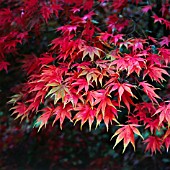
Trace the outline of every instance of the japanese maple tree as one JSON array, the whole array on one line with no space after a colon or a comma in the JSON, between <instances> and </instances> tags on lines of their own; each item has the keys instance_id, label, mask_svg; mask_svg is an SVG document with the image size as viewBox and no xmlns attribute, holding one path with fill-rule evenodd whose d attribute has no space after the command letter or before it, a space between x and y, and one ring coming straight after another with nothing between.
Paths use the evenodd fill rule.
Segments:
<instances>
[{"instance_id":1,"label":"japanese maple tree","mask_svg":"<svg viewBox=\"0 0 170 170\"><path fill-rule=\"evenodd\" d=\"M146 151L154 152L164 150L168 150L170 146L170 100L169 75L170 51L169 47L170 43L170 2L167 0L56 0L1 0L0 5L0 71L5 71L8 77L10 72L20 71L22 81L10 90L14 93L8 103L11 107L12 114L24 121L26 119L33 123L35 118L36 120L34 124L39 130L49 124L54 125L59 123L61 129L64 128L64 121L70 121L74 124L79 123L81 127L88 122L90 130L96 128L102 124L105 124L107 130L112 127L115 130L112 139L117 136L114 147L122 140L124 146L123 153L130 142L135 150L135 141L139 136L142 144L146 147Z\"/></svg>"}]
</instances>

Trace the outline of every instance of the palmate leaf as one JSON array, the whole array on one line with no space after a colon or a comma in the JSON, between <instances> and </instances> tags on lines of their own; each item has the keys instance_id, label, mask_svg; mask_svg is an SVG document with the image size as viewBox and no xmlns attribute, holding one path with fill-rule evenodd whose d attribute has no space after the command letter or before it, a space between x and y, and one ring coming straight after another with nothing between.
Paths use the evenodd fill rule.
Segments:
<instances>
[{"instance_id":1,"label":"palmate leaf","mask_svg":"<svg viewBox=\"0 0 170 170\"><path fill-rule=\"evenodd\" d=\"M155 113L154 115L159 114L160 114L159 117L159 126L162 122L166 121L168 123L168 127L170 127L170 100L169 102L168 100L169 104L166 105L164 102L164 105L160 106L159 107Z\"/></svg>"},{"instance_id":2,"label":"palmate leaf","mask_svg":"<svg viewBox=\"0 0 170 170\"><path fill-rule=\"evenodd\" d=\"M148 96L152 102L158 103L156 99L157 98L158 99L162 99L153 91L157 89L150 84L145 81L142 82L140 82L139 85L143 87L143 90Z\"/></svg>"},{"instance_id":3,"label":"palmate leaf","mask_svg":"<svg viewBox=\"0 0 170 170\"><path fill-rule=\"evenodd\" d=\"M43 113L37 120L35 124L34 125L34 126L38 126L39 127L38 130L39 132L40 130L44 125L46 128L47 123L49 119L52 115L54 108L55 107L47 107L45 108L44 108L41 110Z\"/></svg>"},{"instance_id":4,"label":"palmate leaf","mask_svg":"<svg viewBox=\"0 0 170 170\"><path fill-rule=\"evenodd\" d=\"M52 88L48 93L46 96L47 97L51 95L52 98L54 95L54 104L56 104L61 98L63 103L64 102L64 98L66 95L66 93L69 93L69 89L65 86L61 84L59 85L55 87L56 86L52 87ZM50 84L47 85L50 86Z\"/></svg>"},{"instance_id":5,"label":"palmate leaf","mask_svg":"<svg viewBox=\"0 0 170 170\"><path fill-rule=\"evenodd\" d=\"M102 121L103 119L106 126L108 132L109 126L109 122L112 126L112 123L113 121L117 123L118 124L120 124L117 119L118 115L117 114L117 109L113 108L115 107L107 106L105 110L105 111L104 115L100 114L96 116L97 121L96 128L97 128L101 121ZM114 102L114 105L117 105L117 103L115 104Z\"/></svg>"},{"instance_id":6,"label":"palmate leaf","mask_svg":"<svg viewBox=\"0 0 170 170\"><path fill-rule=\"evenodd\" d=\"M135 53L130 53L132 54L126 54L122 57L119 55L115 56L116 59L110 63L112 64L110 65L116 65L116 69L120 71L126 70L128 72L127 75L128 76L134 72L136 72L138 76L139 76L142 69L146 67L146 60L139 56L141 55L145 55L144 54L140 54L136 55Z\"/></svg>"},{"instance_id":7,"label":"palmate leaf","mask_svg":"<svg viewBox=\"0 0 170 170\"><path fill-rule=\"evenodd\" d=\"M87 93L87 92L89 89L89 85L92 86L93 86L90 82L89 84L85 78L77 78L79 79L75 80L75 82L70 85L73 87L77 87L78 86L77 94L84 89L86 93Z\"/></svg>"},{"instance_id":8,"label":"palmate leaf","mask_svg":"<svg viewBox=\"0 0 170 170\"><path fill-rule=\"evenodd\" d=\"M118 103L120 108L120 103L122 100L128 109L129 112L130 110L130 105L134 105L133 100L132 102L131 97L133 97L138 98L132 93L131 88L135 88L137 87L131 84L125 83L123 83L123 84L110 81L109 80L106 84L106 88L108 88L109 93L113 92L117 90L118 90Z\"/></svg>"},{"instance_id":9,"label":"palmate leaf","mask_svg":"<svg viewBox=\"0 0 170 170\"><path fill-rule=\"evenodd\" d=\"M75 123L80 120L81 120L81 130L82 128L82 127L87 120L89 123L89 129L91 130L92 123L94 122L94 119L97 113L97 112L96 108L92 108L89 104L80 104L80 102L78 105L74 110L79 112L74 116L73 120L75 120Z\"/></svg>"},{"instance_id":10,"label":"palmate leaf","mask_svg":"<svg viewBox=\"0 0 170 170\"><path fill-rule=\"evenodd\" d=\"M71 114L72 106L71 104L67 104L64 108L64 105L61 103L59 103L56 107L55 109L54 106L48 107L46 107L41 110L43 113L37 120L34 126L38 126L39 127L38 131L40 131L40 130L44 125L46 128L47 123L50 118L50 117L55 116L55 118L53 122L53 125L59 118L60 122L60 127L62 130L62 125L66 117L71 121L72 121L71 118Z\"/></svg>"},{"instance_id":11,"label":"palmate leaf","mask_svg":"<svg viewBox=\"0 0 170 170\"><path fill-rule=\"evenodd\" d=\"M103 89L99 89L101 90L93 91L92 95L94 99L95 98L94 106L95 105L97 105L98 103L97 110L97 114L100 113L102 113L103 117L105 116L106 109L108 106L112 107L116 109L115 105L113 103L110 98L108 93L107 90Z\"/></svg>"},{"instance_id":12,"label":"palmate leaf","mask_svg":"<svg viewBox=\"0 0 170 170\"><path fill-rule=\"evenodd\" d=\"M59 103L55 109L54 108L53 115L55 115L55 120L54 118L53 125L59 118L60 122L60 129L62 129L62 125L65 119L66 118L67 118L71 121L72 121L71 116L71 111L73 108L71 104L64 105L63 103Z\"/></svg>"},{"instance_id":13,"label":"palmate leaf","mask_svg":"<svg viewBox=\"0 0 170 170\"><path fill-rule=\"evenodd\" d=\"M76 91L73 87L69 92L69 93L66 94L64 98L63 105L64 103L64 108L66 104L70 102L71 102L73 107L76 107L78 103L79 99L83 104L84 102L84 100L82 95L81 94L77 94L77 89Z\"/></svg>"},{"instance_id":14,"label":"palmate leaf","mask_svg":"<svg viewBox=\"0 0 170 170\"><path fill-rule=\"evenodd\" d=\"M145 129L149 128L148 129L150 130L151 134L155 133L157 129L159 131L160 131L160 127L159 120L158 118L154 120L155 119L149 118L146 117L144 120L145 125Z\"/></svg>"},{"instance_id":15,"label":"palmate leaf","mask_svg":"<svg viewBox=\"0 0 170 170\"><path fill-rule=\"evenodd\" d=\"M94 81L97 87L98 84L98 80L99 82L102 87L102 83L103 77L108 77L108 74L107 76L106 71L102 70L101 72L99 69L95 68L91 68L87 66L86 67L84 66L80 67L82 68L82 72L79 74L79 78L81 76L86 76L86 78L89 85L91 81L93 83Z\"/></svg>"},{"instance_id":16,"label":"palmate leaf","mask_svg":"<svg viewBox=\"0 0 170 170\"><path fill-rule=\"evenodd\" d=\"M129 143L130 143L134 146L133 147L135 151L135 143L134 134L136 134L142 138L143 139L142 135L141 134L137 128L135 128L139 126L140 125L130 124L128 125L120 125L118 126L123 126L117 130L114 134L111 139L117 135L118 135L118 136L116 140L116 142L113 148L114 149L118 143L122 140L124 140L124 145L123 154L125 150Z\"/></svg>"},{"instance_id":17,"label":"palmate leaf","mask_svg":"<svg viewBox=\"0 0 170 170\"><path fill-rule=\"evenodd\" d=\"M161 138L160 138L156 136L149 136L146 140L142 141L147 144L145 151L149 151L150 150L153 155L154 151L156 154L157 149L160 153L162 151L160 151L162 143L162 142Z\"/></svg>"},{"instance_id":18,"label":"palmate leaf","mask_svg":"<svg viewBox=\"0 0 170 170\"><path fill-rule=\"evenodd\" d=\"M166 66L170 63L170 49L167 49L163 47L159 48L158 47L159 53L160 54L163 61L165 62Z\"/></svg>"},{"instance_id":19,"label":"palmate leaf","mask_svg":"<svg viewBox=\"0 0 170 170\"><path fill-rule=\"evenodd\" d=\"M165 45L168 46L170 42L170 34L168 37L164 36L161 38L162 40L160 43L161 46Z\"/></svg>"},{"instance_id":20,"label":"palmate leaf","mask_svg":"<svg viewBox=\"0 0 170 170\"><path fill-rule=\"evenodd\" d=\"M146 75L150 75L149 76L151 79L156 81L160 83L161 84L160 80L161 81L166 81L162 76L162 74L164 74L168 76L170 76L166 70L159 67L153 65L149 65L145 70L143 75L143 79L144 79Z\"/></svg>"},{"instance_id":21,"label":"palmate leaf","mask_svg":"<svg viewBox=\"0 0 170 170\"><path fill-rule=\"evenodd\" d=\"M21 121L26 117L28 116L27 107L25 104L26 103L18 102L17 102L15 106L10 109L10 110L14 110L12 114L12 115L17 114L17 117L14 119L17 119L21 117Z\"/></svg>"},{"instance_id":22,"label":"palmate leaf","mask_svg":"<svg viewBox=\"0 0 170 170\"><path fill-rule=\"evenodd\" d=\"M4 61L0 61L0 71L4 69L6 72L7 73L8 72L7 68L10 64L8 62Z\"/></svg>"},{"instance_id":23,"label":"palmate leaf","mask_svg":"<svg viewBox=\"0 0 170 170\"><path fill-rule=\"evenodd\" d=\"M108 131L110 125L119 124L120 128L113 136L117 137L115 147L121 140L124 144L124 151L130 142L135 150L135 140L136 134L140 136L138 129L138 124L142 125L143 131L149 131L148 136L153 136L146 140L147 146L147 150L151 150L152 153L161 148L160 145L165 145L168 151L170 144L170 136L169 132L170 124L170 107L168 103L162 104L155 88L159 86L163 91L158 94L164 99L169 98L169 85L168 81L169 75L170 51L169 47L170 41L170 36L168 32L170 28L169 13L169 4L168 0L161 1L157 5L156 0L152 0L149 4L141 2L143 0L86 0L40 0L0 0L5 4L0 11L0 71L9 71L8 76L12 75L12 77L6 79L4 74L2 74L2 98L6 93L6 85L12 88L12 92L16 93L8 103L15 105L12 109L13 113L16 118L26 118L30 121L35 119L37 111L41 116L37 119L36 126L40 129L48 124L57 122L62 127L65 119L72 121L73 116L74 122L78 122L82 128L83 124L88 124L90 129L96 121L96 128L103 121ZM22 84L16 87L9 84L13 78L17 78ZM15 71L19 70L20 66L25 71L25 75ZM165 130L167 132L160 139L153 135L157 134L162 135ZM135 16L141 12L149 18ZM143 102L145 92L147 97L146 102ZM155 15L155 9L157 9L159 16ZM120 125L118 119L122 123L127 125ZM141 80L142 76L147 81ZM157 32L153 31L160 27ZM146 36L152 34L153 37ZM140 88L136 88L137 83ZM123 112L120 114L118 109ZM164 86L160 86L162 82ZM135 95L139 97L135 99Z\"/></svg>"},{"instance_id":24,"label":"palmate leaf","mask_svg":"<svg viewBox=\"0 0 170 170\"><path fill-rule=\"evenodd\" d=\"M81 48L80 52L84 51L83 52L83 54L82 61L86 55L90 55L89 56L92 62L93 60L94 62L94 55L97 55L100 59L100 55L99 51L103 51L102 50L96 47L89 46L85 46Z\"/></svg>"}]
</instances>

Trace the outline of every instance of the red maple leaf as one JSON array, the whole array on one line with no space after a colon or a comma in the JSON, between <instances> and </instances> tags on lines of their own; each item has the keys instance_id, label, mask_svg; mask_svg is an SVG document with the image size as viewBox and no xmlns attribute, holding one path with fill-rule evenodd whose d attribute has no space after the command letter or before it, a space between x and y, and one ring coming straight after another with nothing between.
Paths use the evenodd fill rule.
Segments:
<instances>
[{"instance_id":1,"label":"red maple leaf","mask_svg":"<svg viewBox=\"0 0 170 170\"><path fill-rule=\"evenodd\" d=\"M37 77L39 82L40 81L41 81L45 83L47 87L48 86L56 86L60 84L62 84L63 78L68 69L66 64L64 63L59 63L60 65L61 66L57 67L53 65L46 66L42 67L42 71L40 76Z\"/></svg>"},{"instance_id":2,"label":"red maple leaf","mask_svg":"<svg viewBox=\"0 0 170 170\"><path fill-rule=\"evenodd\" d=\"M159 113L160 113L159 118L159 126L163 121L167 121L169 127L170 125L170 102L169 104L165 104L160 106L156 111L154 115L158 114Z\"/></svg>"},{"instance_id":3,"label":"red maple leaf","mask_svg":"<svg viewBox=\"0 0 170 170\"><path fill-rule=\"evenodd\" d=\"M136 38L132 39L129 41L131 42L130 46L132 46L133 51L134 51L138 50L136 49L143 50L144 46L143 48L143 45L146 44L146 39Z\"/></svg>"},{"instance_id":4,"label":"red maple leaf","mask_svg":"<svg viewBox=\"0 0 170 170\"><path fill-rule=\"evenodd\" d=\"M157 44L157 40L153 37L152 36L148 36L148 39L152 41L153 43Z\"/></svg>"},{"instance_id":5,"label":"red maple leaf","mask_svg":"<svg viewBox=\"0 0 170 170\"><path fill-rule=\"evenodd\" d=\"M42 101L41 102L41 97L39 97L35 99L35 98L30 99L25 102L29 105L27 109L28 112L32 112L36 111L37 112L40 104Z\"/></svg>"},{"instance_id":6,"label":"red maple leaf","mask_svg":"<svg viewBox=\"0 0 170 170\"><path fill-rule=\"evenodd\" d=\"M167 151L168 152L170 145L170 129L168 129L163 137L163 143L165 144Z\"/></svg>"},{"instance_id":7,"label":"red maple leaf","mask_svg":"<svg viewBox=\"0 0 170 170\"><path fill-rule=\"evenodd\" d=\"M120 103L122 100L127 107L130 112L130 104L134 105L132 104L134 104L131 99L130 97L137 97L134 95L133 94L131 90L131 88L135 88L135 86L127 83L120 84L122 83L116 83L109 81L106 83L106 88L109 89L109 93L113 92L114 91L118 90L118 103L120 108Z\"/></svg>"},{"instance_id":8,"label":"red maple leaf","mask_svg":"<svg viewBox=\"0 0 170 170\"><path fill-rule=\"evenodd\" d=\"M165 81L165 80L162 76L162 74L164 74L168 76L170 76L166 70L161 68L157 66L154 65L156 64L151 64L153 65L148 65L146 69L144 70L143 79L144 79L146 75L150 75L149 76L151 79L156 81L160 83L161 85L160 79L161 81Z\"/></svg>"},{"instance_id":9,"label":"red maple leaf","mask_svg":"<svg viewBox=\"0 0 170 170\"><path fill-rule=\"evenodd\" d=\"M83 10L89 10L93 7L93 3L95 2L92 1L85 1L85 3L83 5Z\"/></svg>"},{"instance_id":10,"label":"red maple leaf","mask_svg":"<svg viewBox=\"0 0 170 170\"><path fill-rule=\"evenodd\" d=\"M108 129L109 122L112 126L112 121L114 121L119 124L119 122L117 120L117 115L118 117L117 113L117 109L113 108L115 107L107 106L105 110L105 114L103 115L103 119L106 126L108 132L109 127ZM118 104L112 101L112 104L113 102L115 106Z\"/></svg>"},{"instance_id":11,"label":"red maple leaf","mask_svg":"<svg viewBox=\"0 0 170 170\"><path fill-rule=\"evenodd\" d=\"M148 66L145 67L145 70L147 70L147 68L151 66L152 67L153 66L157 66L158 68L162 66L161 62L160 57L158 54L154 54L150 53L152 54L149 53L147 57L147 62L149 63Z\"/></svg>"},{"instance_id":12,"label":"red maple leaf","mask_svg":"<svg viewBox=\"0 0 170 170\"><path fill-rule=\"evenodd\" d=\"M144 143L148 144L147 145L145 151L149 151L150 150L153 155L154 151L156 154L157 149L160 153L161 151L160 150L162 145L162 141L161 138L160 138L156 136L149 136L145 141L144 139Z\"/></svg>"},{"instance_id":13,"label":"red maple leaf","mask_svg":"<svg viewBox=\"0 0 170 170\"><path fill-rule=\"evenodd\" d=\"M155 131L160 129L160 126L158 126L159 122L158 117L154 116L154 114L156 110L156 109L153 103L149 102L148 103L146 102L142 102L144 103L139 103L135 105L134 115L138 118L139 122L143 122L143 123L145 126L145 128L149 128L152 134L153 133L155 132Z\"/></svg>"},{"instance_id":14,"label":"red maple leaf","mask_svg":"<svg viewBox=\"0 0 170 170\"><path fill-rule=\"evenodd\" d=\"M59 10L63 10L63 9L60 4L56 4L56 2L54 0L51 6L51 8L56 17L58 17Z\"/></svg>"},{"instance_id":15,"label":"red maple leaf","mask_svg":"<svg viewBox=\"0 0 170 170\"><path fill-rule=\"evenodd\" d=\"M112 36L110 40L110 42L115 44L116 46L118 42L120 40L125 40L123 38L124 34L119 34Z\"/></svg>"},{"instance_id":16,"label":"red maple leaf","mask_svg":"<svg viewBox=\"0 0 170 170\"><path fill-rule=\"evenodd\" d=\"M120 55L116 56L116 60L114 60L111 64L111 65L115 65L116 64L117 71L118 70L123 71L123 70L127 70L128 71L127 76L128 76L134 72L136 72L138 75L138 77L141 71L143 67L144 69L146 64L146 63L145 59L144 59L137 55L133 54L125 54L124 57L118 56Z\"/></svg>"},{"instance_id":17,"label":"red maple leaf","mask_svg":"<svg viewBox=\"0 0 170 170\"><path fill-rule=\"evenodd\" d=\"M164 18L164 23L166 27L167 31L168 30L170 29L170 21L165 19Z\"/></svg>"},{"instance_id":18,"label":"red maple leaf","mask_svg":"<svg viewBox=\"0 0 170 170\"><path fill-rule=\"evenodd\" d=\"M22 63L22 67L25 72L26 70L26 72L29 76L30 74L36 72L40 67L40 62L38 57L34 54L30 55L24 55L25 58L22 60L23 65ZM31 61L33 62L30 62Z\"/></svg>"},{"instance_id":19,"label":"red maple leaf","mask_svg":"<svg viewBox=\"0 0 170 170\"><path fill-rule=\"evenodd\" d=\"M41 11L42 15L46 22L47 24L48 20L53 12L50 6L48 6L43 3L42 6Z\"/></svg>"},{"instance_id":20,"label":"red maple leaf","mask_svg":"<svg viewBox=\"0 0 170 170\"><path fill-rule=\"evenodd\" d=\"M81 130L82 128L82 127L87 120L89 123L89 129L91 130L92 123L94 122L94 118L95 118L97 112L95 111L97 111L96 108L92 108L89 104L80 104L79 102L78 106L73 110L78 111L74 117L73 120L76 120L75 123L80 120L81 120Z\"/></svg>"},{"instance_id":21,"label":"red maple leaf","mask_svg":"<svg viewBox=\"0 0 170 170\"><path fill-rule=\"evenodd\" d=\"M84 78L80 78L78 79L70 85L75 88L76 87L78 86L77 94L83 90L84 89L86 93L87 93L87 92L89 89L89 85L92 86L93 86L91 83L87 82L88 81Z\"/></svg>"},{"instance_id":22,"label":"red maple leaf","mask_svg":"<svg viewBox=\"0 0 170 170\"><path fill-rule=\"evenodd\" d=\"M158 89L154 87L150 84L145 81L141 82L138 84L143 87L143 90L148 96L151 100L153 103L153 101L157 103L158 103L156 99L156 98L160 99L160 98L154 91L154 90Z\"/></svg>"},{"instance_id":23,"label":"red maple leaf","mask_svg":"<svg viewBox=\"0 0 170 170\"><path fill-rule=\"evenodd\" d=\"M0 71L4 69L6 72L7 73L8 72L7 67L11 64L5 61L0 61Z\"/></svg>"},{"instance_id":24,"label":"red maple leaf","mask_svg":"<svg viewBox=\"0 0 170 170\"><path fill-rule=\"evenodd\" d=\"M77 94L77 90L72 88L72 89L69 90L69 93L66 93L64 97L64 102L63 100L64 107L67 103L71 102L73 107L76 107L78 103L79 99L83 104L84 100L82 94Z\"/></svg>"},{"instance_id":25,"label":"red maple leaf","mask_svg":"<svg viewBox=\"0 0 170 170\"><path fill-rule=\"evenodd\" d=\"M100 59L100 55L99 51L101 51L99 48L90 46L85 46L82 48L81 49L79 52L82 52L83 50L83 54L82 61L86 55L90 55L89 56L92 62L93 60L94 62L94 55L97 55Z\"/></svg>"},{"instance_id":26,"label":"red maple leaf","mask_svg":"<svg viewBox=\"0 0 170 170\"><path fill-rule=\"evenodd\" d=\"M154 23L159 22L162 24L164 20L165 19L157 16L158 15L153 15L152 18L154 18Z\"/></svg>"},{"instance_id":27,"label":"red maple leaf","mask_svg":"<svg viewBox=\"0 0 170 170\"><path fill-rule=\"evenodd\" d=\"M46 125L49 119L52 115L54 108L52 107L53 108L49 107L45 107L47 108L44 108L41 110L43 113L37 120L34 126L37 126L38 124L39 128L38 131L40 131L40 130L44 125L46 128Z\"/></svg>"},{"instance_id":28,"label":"red maple leaf","mask_svg":"<svg viewBox=\"0 0 170 170\"><path fill-rule=\"evenodd\" d=\"M104 118L106 112L106 108L109 106L115 108L116 110L116 108L113 103L109 97L109 95L107 91L108 90L102 89L96 91L94 91L93 94L92 94L95 99L94 105L97 105L98 103L97 110L97 115L100 111L102 114Z\"/></svg>"},{"instance_id":29,"label":"red maple leaf","mask_svg":"<svg viewBox=\"0 0 170 170\"><path fill-rule=\"evenodd\" d=\"M9 110L14 110L12 114L13 116L13 114L17 114L17 117L15 119L19 118L20 116L22 121L27 115L28 117L27 106L26 107L25 103L19 102L17 102L16 106L13 107Z\"/></svg>"},{"instance_id":30,"label":"red maple leaf","mask_svg":"<svg viewBox=\"0 0 170 170\"><path fill-rule=\"evenodd\" d=\"M112 126L112 122L114 121L119 124L120 124L117 119L118 115L117 114L117 109L113 107L108 105L105 110L105 114L104 115L101 113L96 115L97 122L96 125L96 129L100 124L103 119L107 129L108 132L109 126L109 122ZM112 100L112 103L116 106L118 106L118 103Z\"/></svg>"},{"instance_id":31,"label":"red maple leaf","mask_svg":"<svg viewBox=\"0 0 170 170\"><path fill-rule=\"evenodd\" d=\"M167 67L168 63L170 63L170 49L167 49L163 47L162 47L158 49L163 61L164 61Z\"/></svg>"},{"instance_id":32,"label":"red maple leaf","mask_svg":"<svg viewBox=\"0 0 170 170\"><path fill-rule=\"evenodd\" d=\"M117 140L116 138L116 142L113 148L115 148L116 145L122 140L124 140L124 146L123 153L130 142L133 146L135 151L135 141L134 134L136 134L142 138L143 139L142 135L141 134L137 128L136 127L140 125L130 124L128 125L120 125L118 126L123 126L117 130L114 134L111 139L117 135L118 135Z\"/></svg>"},{"instance_id":33,"label":"red maple leaf","mask_svg":"<svg viewBox=\"0 0 170 170\"><path fill-rule=\"evenodd\" d=\"M51 56L53 55L49 53L45 53L40 55L42 56L39 58L40 62L42 65L46 65L54 61L56 59Z\"/></svg>"},{"instance_id":34,"label":"red maple leaf","mask_svg":"<svg viewBox=\"0 0 170 170\"><path fill-rule=\"evenodd\" d=\"M0 25L3 25L7 23L11 23L12 19L13 19L13 15L12 11L8 8L3 8L5 9L2 8L0 12Z\"/></svg>"},{"instance_id":35,"label":"red maple leaf","mask_svg":"<svg viewBox=\"0 0 170 170\"><path fill-rule=\"evenodd\" d=\"M152 134L156 132L157 129L159 132L160 128L159 124L160 125L159 123L159 119L152 120L154 119L151 118L145 118L144 121L145 126L146 124L145 129L149 128Z\"/></svg>"},{"instance_id":36,"label":"red maple leaf","mask_svg":"<svg viewBox=\"0 0 170 170\"><path fill-rule=\"evenodd\" d=\"M170 40L170 34L168 37L164 36L160 39L162 39L162 41L160 41L160 45L163 46L164 45L169 46Z\"/></svg>"},{"instance_id":37,"label":"red maple leaf","mask_svg":"<svg viewBox=\"0 0 170 170\"><path fill-rule=\"evenodd\" d=\"M58 28L57 27L57 31L62 31L63 35L64 34L68 33L69 35L72 31L76 32L77 26L78 25L66 25L62 26Z\"/></svg>"},{"instance_id":38,"label":"red maple leaf","mask_svg":"<svg viewBox=\"0 0 170 170\"><path fill-rule=\"evenodd\" d=\"M62 126L64 121L66 117L71 121L72 121L71 116L71 111L73 108L71 104L68 104L64 106L63 103L59 103L53 111L53 115L55 115L55 120L54 118L53 125L59 118L60 122L60 129L62 129Z\"/></svg>"}]
</instances>

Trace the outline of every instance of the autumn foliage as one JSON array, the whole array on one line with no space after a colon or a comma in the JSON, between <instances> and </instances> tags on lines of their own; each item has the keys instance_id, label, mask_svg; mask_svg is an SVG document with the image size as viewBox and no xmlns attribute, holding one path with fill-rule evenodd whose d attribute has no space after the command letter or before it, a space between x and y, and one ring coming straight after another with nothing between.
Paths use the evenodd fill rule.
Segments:
<instances>
[{"instance_id":1,"label":"autumn foliage","mask_svg":"<svg viewBox=\"0 0 170 170\"><path fill-rule=\"evenodd\" d=\"M6 72L7 77L9 72L14 72L20 70L21 77L21 81L11 88L13 94L8 103L11 107L12 115L23 120L28 120L33 123L36 118L34 125L39 130L49 124L54 125L59 124L61 129L64 128L64 122L69 121L75 124L79 124L82 129L84 124L89 124L89 130L96 128L104 123L107 130L116 126L117 129L113 135L112 140L117 136L114 147L122 140L124 146L123 153L130 142L135 150L135 140L139 137L146 150L152 153L163 150L168 150L170 146L170 86L169 75L170 51L169 47L170 41L170 4L168 0L151 0L149 1L143 0L54 0L2 0L0 6L0 70ZM44 40L45 34L48 39Z\"/></svg>"}]
</instances>

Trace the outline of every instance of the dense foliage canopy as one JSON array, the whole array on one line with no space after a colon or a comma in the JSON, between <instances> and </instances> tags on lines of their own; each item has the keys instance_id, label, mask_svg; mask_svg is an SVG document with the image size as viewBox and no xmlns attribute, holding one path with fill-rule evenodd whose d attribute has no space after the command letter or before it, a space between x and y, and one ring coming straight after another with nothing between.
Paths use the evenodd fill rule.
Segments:
<instances>
[{"instance_id":1,"label":"dense foliage canopy","mask_svg":"<svg viewBox=\"0 0 170 170\"><path fill-rule=\"evenodd\" d=\"M116 139L113 143L114 147L123 140L124 152L130 142L135 150L135 140L139 140L145 146L145 150L153 152L164 150L168 150L170 146L170 85L169 74L170 52L169 46L170 42L170 4L168 0L53 0L1 0L0 7L0 71L5 73L4 77L13 77L15 83L11 87L12 98L7 102L11 106L12 115L23 120L34 124L39 130L47 125L54 125L59 124L61 129L64 128L64 122L69 120L75 124L79 124L82 129L83 125L88 123L90 130L98 127L104 123L107 129L112 128L115 130L111 140ZM8 91L5 97L10 94Z\"/></svg>"}]
</instances>

